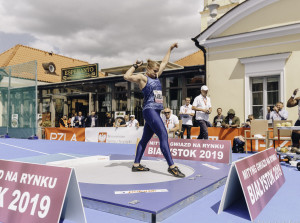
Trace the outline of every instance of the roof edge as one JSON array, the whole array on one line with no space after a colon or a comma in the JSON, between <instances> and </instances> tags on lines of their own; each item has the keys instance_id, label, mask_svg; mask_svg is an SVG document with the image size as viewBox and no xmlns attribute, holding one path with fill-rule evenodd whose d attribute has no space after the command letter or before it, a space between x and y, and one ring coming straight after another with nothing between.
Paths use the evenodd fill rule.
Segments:
<instances>
[{"instance_id":1,"label":"roof edge","mask_svg":"<svg viewBox=\"0 0 300 223\"><path fill-rule=\"evenodd\" d=\"M215 37L237 22L241 19L253 13L258 10L276 2L280 0L248 0L243 2L237 6L233 8L226 13L216 21L209 26L208 28L201 33L195 37L201 44L211 37Z\"/></svg>"}]
</instances>

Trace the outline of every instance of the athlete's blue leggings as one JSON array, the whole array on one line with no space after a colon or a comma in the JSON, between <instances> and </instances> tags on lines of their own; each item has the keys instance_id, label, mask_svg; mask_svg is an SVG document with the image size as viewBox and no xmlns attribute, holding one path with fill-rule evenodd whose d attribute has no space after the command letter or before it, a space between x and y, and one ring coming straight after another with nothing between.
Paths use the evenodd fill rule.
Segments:
<instances>
[{"instance_id":1,"label":"athlete's blue leggings","mask_svg":"<svg viewBox=\"0 0 300 223\"><path fill-rule=\"evenodd\" d=\"M154 133L159 137L160 143L160 148L169 166L173 165L174 163L171 154L168 141L168 136L167 131L162 120L160 116L160 110L148 109L144 110L143 111L143 116L146 122L144 126L144 130L142 138L139 143L137 147L136 155L134 163L140 163L142 157L148 142L150 140Z\"/></svg>"}]
</instances>

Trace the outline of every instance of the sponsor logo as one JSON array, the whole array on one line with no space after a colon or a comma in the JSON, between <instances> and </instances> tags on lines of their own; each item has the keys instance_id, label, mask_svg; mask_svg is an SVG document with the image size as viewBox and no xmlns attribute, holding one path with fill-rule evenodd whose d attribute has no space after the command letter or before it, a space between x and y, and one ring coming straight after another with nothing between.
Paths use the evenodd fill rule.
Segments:
<instances>
[{"instance_id":1,"label":"sponsor logo","mask_svg":"<svg viewBox=\"0 0 300 223\"><path fill-rule=\"evenodd\" d=\"M66 133L57 133L51 132L50 135L50 140L57 140L66 141L67 135ZM77 141L76 134L74 133L71 138L70 141Z\"/></svg>"},{"instance_id":2,"label":"sponsor logo","mask_svg":"<svg viewBox=\"0 0 300 223\"><path fill-rule=\"evenodd\" d=\"M99 132L98 138L98 142L105 143L106 143L107 136L107 132Z\"/></svg>"}]
</instances>

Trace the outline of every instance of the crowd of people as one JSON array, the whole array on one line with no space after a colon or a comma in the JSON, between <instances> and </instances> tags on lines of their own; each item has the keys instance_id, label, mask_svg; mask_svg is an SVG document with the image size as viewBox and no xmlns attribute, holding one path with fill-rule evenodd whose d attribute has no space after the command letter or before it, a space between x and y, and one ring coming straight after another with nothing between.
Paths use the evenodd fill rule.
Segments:
<instances>
[{"instance_id":1,"label":"crowd of people","mask_svg":"<svg viewBox=\"0 0 300 223\"><path fill-rule=\"evenodd\" d=\"M250 128L252 119L253 121L255 117L251 114L245 122L241 123L240 118L235 113L234 109L229 109L226 116L223 113L222 108L217 108L215 116L212 123L209 122L209 116L212 111L212 107L210 99L207 95L208 93L208 86L202 86L200 95L195 98L193 104L191 104L191 98L185 98L185 103L180 108L179 117L172 113L172 109L168 108L163 109L160 115L170 138L176 137L180 138L184 138L184 133L186 130L186 138L191 139L191 128L194 126L200 126L200 133L197 139L208 139L208 132L207 127L215 127L232 128L243 127ZM83 116L81 111L80 111L69 118L65 115L59 120L60 127L72 128L91 127L99 127L99 118L93 110L89 116ZM105 127L134 127L139 128L139 123L134 114L128 114L122 117L113 118L110 112L106 113ZM267 111L266 120L288 120L288 113L284 108L284 104L278 101L274 107L267 107ZM293 145L299 147L300 131L293 131L292 136L294 141ZM299 104L299 98L294 97L289 99L287 106L293 107ZM179 124L179 120L182 120L181 130ZM299 119L294 125L300 125ZM243 141L243 137L237 136L237 138ZM294 93L296 96L297 92L295 89ZM299 111L299 117L300 115L300 109Z\"/></svg>"},{"instance_id":2,"label":"crowd of people","mask_svg":"<svg viewBox=\"0 0 300 223\"><path fill-rule=\"evenodd\" d=\"M73 114L72 117L68 118L67 115L63 115L63 117L59 120L59 124L61 128L77 128L96 127L100 127L99 123L99 119L95 112L93 110L90 115L84 116L83 116L81 111L79 111L78 114L76 113ZM105 127L139 127L139 122L135 119L135 115L126 115L123 117L117 117L116 120L111 116L111 113L106 113Z\"/></svg>"}]
</instances>

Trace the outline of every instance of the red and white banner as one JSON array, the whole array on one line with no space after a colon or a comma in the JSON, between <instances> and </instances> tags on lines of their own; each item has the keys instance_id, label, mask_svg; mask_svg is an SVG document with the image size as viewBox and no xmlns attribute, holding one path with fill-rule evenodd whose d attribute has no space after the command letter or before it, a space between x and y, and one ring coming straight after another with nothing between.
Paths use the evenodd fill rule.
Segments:
<instances>
[{"instance_id":1,"label":"red and white banner","mask_svg":"<svg viewBox=\"0 0 300 223\"><path fill-rule=\"evenodd\" d=\"M143 127L136 128L120 127L101 127L99 128L45 128L45 138L49 140L76 141L99 142L114 143L135 144L137 139L142 137ZM229 140L232 142L235 136L244 135L245 128L231 128L227 129L218 127L208 127L209 140ZM264 140L257 139L252 141L252 151L262 151L266 149L266 145ZM191 130L191 139L197 139L200 131L200 127L193 127ZM280 146L287 146L292 142L280 140ZM248 148L249 152L251 149L251 144L250 140L247 140ZM273 142L271 139L269 147L273 145ZM272 137L272 132L270 132L270 133ZM276 141L276 146L278 143Z\"/></svg>"},{"instance_id":2,"label":"red and white banner","mask_svg":"<svg viewBox=\"0 0 300 223\"><path fill-rule=\"evenodd\" d=\"M59 222L72 171L72 168L66 168L34 164L1 160L0 161L0 222L17 223L23 222L40 223ZM83 217L81 222L85 222L84 217Z\"/></svg>"},{"instance_id":3,"label":"red and white banner","mask_svg":"<svg viewBox=\"0 0 300 223\"><path fill-rule=\"evenodd\" d=\"M100 128L86 128L85 133L85 141L88 142L92 142L111 143L132 144L136 144L137 138L141 138L143 133L143 127L136 128L134 127L128 128L130 127L117 127L119 128L113 127L102 127L104 128L98 127Z\"/></svg>"},{"instance_id":4,"label":"red and white banner","mask_svg":"<svg viewBox=\"0 0 300 223\"><path fill-rule=\"evenodd\" d=\"M169 144L171 152L172 157L175 159L193 160L200 161L220 163L231 163L231 142L226 140L208 140L186 139L169 139ZM145 156L156 157L164 157L160 149L160 143L158 138L152 138L148 143L144 153Z\"/></svg>"},{"instance_id":5,"label":"red and white banner","mask_svg":"<svg viewBox=\"0 0 300 223\"><path fill-rule=\"evenodd\" d=\"M275 151L273 147L264 151L258 153L251 156L235 162L232 165L228 176L220 206L219 212L222 211L231 205L241 193L244 196L252 222L259 214L284 183L285 182L285 178Z\"/></svg>"}]
</instances>

